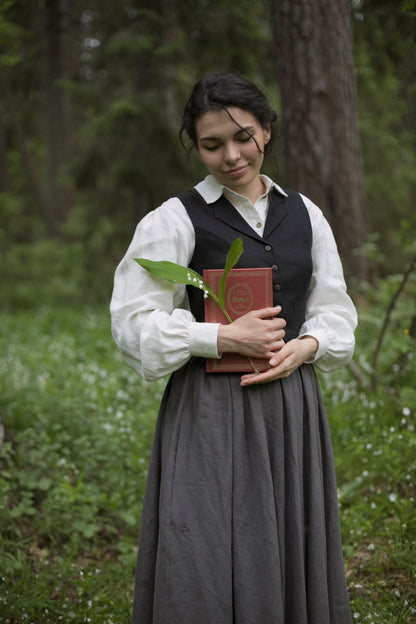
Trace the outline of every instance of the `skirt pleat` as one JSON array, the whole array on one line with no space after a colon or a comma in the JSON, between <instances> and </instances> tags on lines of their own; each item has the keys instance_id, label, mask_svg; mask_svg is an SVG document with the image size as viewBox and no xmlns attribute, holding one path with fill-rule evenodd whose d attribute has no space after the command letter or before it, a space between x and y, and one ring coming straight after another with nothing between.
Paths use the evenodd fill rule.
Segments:
<instances>
[{"instance_id":1,"label":"skirt pleat","mask_svg":"<svg viewBox=\"0 0 416 624\"><path fill-rule=\"evenodd\" d=\"M164 393L156 428L143 507L135 585L133 624L352 624L346 587L341 545L336 484L331 440L326 416L313 366L304 365L287 378L265 384L241 388L239 374L206 374L204 359L194 358L172 376Z\"/></svg>"}]
</instances>

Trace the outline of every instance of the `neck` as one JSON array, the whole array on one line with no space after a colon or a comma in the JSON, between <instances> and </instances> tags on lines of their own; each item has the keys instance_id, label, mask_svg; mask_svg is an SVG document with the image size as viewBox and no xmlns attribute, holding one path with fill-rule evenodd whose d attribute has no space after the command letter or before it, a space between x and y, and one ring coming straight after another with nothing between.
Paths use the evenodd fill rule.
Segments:
<instances>
[{"instance_id":1,"label":"neck","mask_svg":"<svg viewBox=\"0 0 416 624\"><path fill-rule=\"evenodd\" d=\"M256 184L257 185L251 185L251 187L246 189L228 189L234 192L245 197L254 205L257 199L266 192L266 185L260 176Z\"/></svg>"}]
</instances>

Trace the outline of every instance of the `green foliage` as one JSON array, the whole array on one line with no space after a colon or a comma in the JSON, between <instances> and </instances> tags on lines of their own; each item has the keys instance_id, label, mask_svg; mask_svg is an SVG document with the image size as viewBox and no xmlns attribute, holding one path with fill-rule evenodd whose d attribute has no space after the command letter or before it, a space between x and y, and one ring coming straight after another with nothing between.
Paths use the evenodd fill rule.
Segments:
<instances>
[{"instance_id":1,"label":"green foliage","mask_svg":"<svg viewBox=\"0 0 416 624\"><path fill-rule=\"evenodd\" d=\"M64 241L68 236L85 247L93 237L95 246L89 257L89 267L103 285L109 276L102 268L102 257L120 258L137 222L144 214L167 198L193 185L205 172L193 158L189 165L177 137L180 110L194 80L207 71L230 69L244 73L266 84L266 75L273 76L271 37L266 8L245 0L238 7L235 3L214 1L208 4L197 1L190 12L181 1L170 3L161 11L151 3L80 3L71 7L71 21L66 24L65 57L67 72L57 84L66 96L66 131L69 141L63 136L65 158L61 167L59 183L71 190L62 196L67 204L59 207L59 214L65 214L60 229ZM15 46L20 56L19 72L7 74L24 138L35 168L40 188L47 187L47 157L44 132L47 94L40 88L44 59L41 46L43 13L36 4L8 2L3 5L2 19L10 28L7 50ZM22 154L22 143L9 115L4 111L7 140L8 201L18 202L21 208L15 219L3 218L4 244L36 240L48 231L45 215L34 196L26 161ZM111 230L102 231L102 221L111 223ZM23 38L17 32L24 32L25 51L21 54ZM258 55L259 47L265 52L261 60ZM214 37L215 45L207 45Z\"/></svg>"},{"instance_id":2,"label":"green foliage","mask_svg":"<svg viewBox=\"0 0 416 624\"><path fill-rule=\"evenodd\" d=\"M96 276L90 262L95 250L94 246L102 240L95 241L93 237L88 243L77 242L64 244L56 240L42 239L32 243L17 243L4 252L2 274L0 279L2 296L1 295L0 309L28 309L53 302L54 304L71 305L82 302L108 301L111 295L112 276L115 263L114 259L107 260L102 267L100 276ZM107 272L107 283L104 290L101 277ZM99 231L95 234L98 238Z\"/></svg>"},{"instance_id":3,"label":"green foliage","mask_svg":"<svg viewBox=\"0 0 416 624\"><path fill-rule=\"evenodd\" d=\"M227 277L230 271L237 263L239 259L243 252L243 243L241 238L237 238L232 244L228 253L226 259L224 270L219 283L219 288L218 297L220 305L223 309L225 305L225 293L226 283Z\"/></svg>"},{"instance_id":4,"label":"green foliage","mask_svg":"<svg viewBox=\"0 0 416 624\"><path fill-rule=\"evenodd\" d=\"M368 363L361 362L363 369L368 373L371 387L375 390L380 387L384 387L388 392L394 393L399 397L415 395L416 391L414 387L414 353L416 338L416 316L414 303L416 299L416 255L403 275L396 275L379 281L376 288L370 288L367 295L372 304L369 312L362 310L359 332L363 336L372 337L372 355ZM385 312L375 317L373 311L374 307Z\"/></svg>"},{"instance_id":5,"label":"green foliage","mask_svg":"<svg viewBox=\"0 0 416 624\"><path fill-rule=\"evenodd\" d=\"M415 563L412 555L414 536L416 530L415 501L416 490L414 481L416 441L415 428L415 398L409 399L409 407L381 394L376 397L354 391L354 395L349 397L348 403L341 402L328 408L332 429L335 433L334 440L337 468L340 476L339 483L340 506L347 576L355 621L381 623L399 622L409 624L414 621L416 610L414 585ZM343 383L338 379L338 389Z\"/></svg>"},{"instance_id":6,"label":"green foliage","mask_svg":"<svg viewBox=\"0 0 416 624\"><path fill-rule=\"evenodd\" d=\"M403 10L409 12L414 15L416 14L416 1L414 0L404 0L403 5Z\"/></svg>"},{"instance_id":7,"label":"green foliage","mask_svg":"<svg viewBox=\"0 0 416 624\"><path fill-rule=\"evenodd\" d=\"M163 384L146 385L122 364L111 340L107 313L86 308L75 311L71 308L43 308L27 313L1 315L0 326L2 415L7 441L0 447L0 563L3 578L0 605L0 619L8 616L10 622L19 622L25 612L32 619L44 622L64 622L101 621L128 622L139 519L157 404L160 400Z\"/></svg>"},{"instance_id":8,"label":"green foliage","mask_svg":"<svg viewBox=\"0 0 416 624\"><path fill-rule=\"evenodd\" d=\"M24 616L27 621L128 623L131 605L138 526L156 415L165 382L147 383L140 380L121 360L111 340L107 310L70 305L0 313L0 388L2 420L7 436L0 448L0 564L1 568L0 619L18 624ZM415 282L412 276L393 311L378 368L379 382L375 391L363 388L348 369L319 375L332 431L338 477L347 578L356 622L412 624L415 616L414 562L416 445L416 340L404 331L412 320ZM381 281L371 294L371 302L361 310L355 362L364 372L370 371L373 351L385 311L400 280ZM405 351L406 363L397 370L393 363Z\"/></svg>"},{"instance_id":9,"label":"green foliage","mask_svg":"<svg viewBox=\"0 0 416 624\"><path fill-rule=\"evenodd\" d=\"M19 41L23 34L23 30L19 26L8 19L7 14L9 10L14 4L13 0L6 0L0 4L0 63L7 67L12 67L19 63L20 59L19 52Z\"/></svg>"},{"instance_id":10,"label":"green foliage","mask_svg":"<svg viewBox=\"0 0 416 624\"><path fill-rule=\"evenodd\" d=\"M381 624L399 623L412 624L416 616L416 596L414 582L416 571L413 553L416 524L415 504L416 494L416 390L414 382L416 375L416 336L408 331L415 313L414 307L416 280L412 280L400 297L390 318L376 370L372 368L374 352L385 315L401 276L394 280L381 281L371 294L371 304L366 304L360 311L354 365L376 382L374 390L367 383L364 387L348 368L328 375L319 374L332 432L338 476L340 506L347 579L355 622Z\"/></svg>"},{"instance_id":11,"label":"green foliage","mask_svg":"<svg viewBox=\"0 0 416 624\"><path fill-rule=\"evenodd\" d=\"M353 20L353 28L355 40L355 54L359 107L359 117L364 169L364 200L371 233L376 233L378 237L376 266L384 275L400 271L414 241L414 233L416 226L416 216L413 208L416 198L416 152L415 148L416 128L416 90L413 77L414 69L409 59L414 57L416 52L415 35L416 21L410 17L402 2L393 3L379 0L365 0L358 3L359 11Z\"/></svg>"}]
</instances>

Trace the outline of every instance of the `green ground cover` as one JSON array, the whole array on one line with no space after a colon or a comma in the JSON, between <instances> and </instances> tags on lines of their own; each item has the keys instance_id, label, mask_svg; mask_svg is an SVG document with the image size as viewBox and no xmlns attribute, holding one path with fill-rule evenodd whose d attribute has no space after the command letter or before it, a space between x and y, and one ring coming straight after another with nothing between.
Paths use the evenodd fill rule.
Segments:
<instances>
[{"instance_id":1,"label":"green ground cover","mask_svg":"<svg viewBox=\"0 0 416 624\"><path fill-rule=\"evenodd\" d=\"M145 383L127 368L112 343L107 309L42 307L31 311L0 312L0 404L6 435L0 450L0 622L6 624L42 624L51 622L107 624L129 624L139 519L155 419L164 383ZM392 330L383 345L374 389L362 388L348 369L320 377L332 430L337 469L347 578L356 624L410 624L416 622L416 506L416 372L415 341L408 332L409 310L404 304L392 321ZM371 376L370 361L382 315L367 307L362 313L355 360L363 374Z\"/></svg>"}]
</instances>

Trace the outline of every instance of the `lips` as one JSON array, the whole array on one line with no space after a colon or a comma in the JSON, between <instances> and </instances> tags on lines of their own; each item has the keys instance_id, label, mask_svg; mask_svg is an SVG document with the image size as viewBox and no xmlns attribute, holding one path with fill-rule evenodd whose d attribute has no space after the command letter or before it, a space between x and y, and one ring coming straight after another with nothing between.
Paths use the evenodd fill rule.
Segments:
<instances>
[{"instance_id":1,"label":"lips","mask_svg":"<svg viewBox=\"0 0 416 624\"><path fill-rule=\"evenodd\" d=\"M245 165L240 167L239 167L232 170L229 170L225 173L228 175L233 176L231 177L236 177L243 174L246 170L247 169L247 165Z\"/></svg>"}]
</instances>

